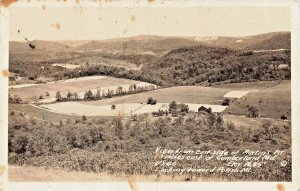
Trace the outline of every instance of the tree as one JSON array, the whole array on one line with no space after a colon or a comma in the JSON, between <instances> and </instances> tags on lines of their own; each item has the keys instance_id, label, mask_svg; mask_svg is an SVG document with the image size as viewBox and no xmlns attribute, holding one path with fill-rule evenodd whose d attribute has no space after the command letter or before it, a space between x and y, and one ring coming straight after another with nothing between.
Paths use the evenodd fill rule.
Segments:
<instances>
[{"instance_id":1,"label":"tree","mask_svg":"<svg viewBox=\"0 0 300 191\"><path fill-rule=\"evenodd\" d=\"M272 125L272 121L268 120L264 120L263 122L262 120L262 126L261 126L263 130L265 135L270 139L272 138L273 134L271 131Z\"/></svg>"},{"instance_id":2,"label":"tree","mask_svg":"<svg viewBox=\"0 0 300 191\"><path fill-rule=\"evenodd\" d=\"M13 98L9 93L8 97L9 103L13 103Z\"/></svg>"},{"instance_id":3,"label":"tree","mask_svg":"<svg viewBox=\"0 0 300 191\"><path fill-rule=\"evenodd\" d=\"M74 100L78 100L78 95L75 91L73 94L74 98Z\"/></svg>"},{"instance_id":4,"label":"tree","mask_svg":"<svg viewBox=\"0 0 300 191\"><path fill-rule=\"evenodd\" d=\"M133 91L133 85L130 85L128 91L130 93L134 92Z\"/></svg>"},{"instance_id":5,"label":"tree","mask_svg":"<svg viewBox=\"0 0 300 191\"><path fill-rule=\"evenodd\" d=\"M122 95L123 91L123 87L122 86L118 86L118 87L116 91L117 96L118 95Z\"/></svg>"},{"instance_id":6,"label":"tree","mask_svg":"<svg viewBox=\"0 0 300 191\"><path fill-rule=\"evenodd\" d=\"M157 101L156 99L153 99L151 103L151 105L156 105Z\"/></svg>"},{"instance_id":7,"label":"tree","mask_svg":"<svg viewBox=\"0 0 300 191\"><path fill-rule=\"evenodd\" d=\"M255 118L259 117L259 112L258 108L254 106L250 106L249 108L248 106L248 110L247 117Z\"/></svg>"},{"instance_id":8,"label":"tree","mask_svg":"<svg viewBox=\"0 0 300 191\"><path fill-rule=\"evenodd\" d=\"M179 106L180 112L184 112L188 113L189 111L189 106L183 103L179 104Z\"/></svg>"},{"instance_id":9,"label":"tree","mask_svg":"<svg viewBox=\"0 0 300 191\"><path fill-rule=\"evenodd\" d=\"M151 98L150 96L147 100L147 104L151 104L153 100L152 96Z\"/></svg>"},{"instance_id":10,"label":"tree","mask_svg":"<svg viewBox=\"0 0 300 191\"><path fill-rule=\"evenodd\" d=\"M283 113L280 118L283 120L286 120L287 118Z\"/></svg>"},{"instance_id":11,"label":"tree","mask_svg":"<svg viewBox=\"0 0 300 191\"><path fill-rule=\"evenodd\" d=\"M231 101L227 98L223 100L222 105L224 106L228 106L230 102Z\"/></svg>"},{"instance_id":12,"label":"tree","mask_svg":"<svg viewBox=\"0 0 300 191\"><path fill-rule=\"evenodd\" d=\"M222 116L219 114L218 113L216 120L216 124L215 124L217 128L217 129L221 129L224 123Z\"/></svg>"},{"instance_id":13,"label":"tree","mask_svg":"<svg viewBox=\"0 0 300 191\"><path fill-rule=\"evenodd\" d=\"M211 127L213 127L216 121L216 116L212 113L210 113L207 120L208 120L208 125Z\"/></svg>"},{"instance_id":14,"label":"tree","mask_svg":"<svg viewBox=\"0 0 300 191\"><path fill-rule=\"evenodd\" d=\"M58 90L56 93L56 101L62 101L62 97L60 92Z\"/></svg>"},{"instance_id":15,"label":"tree","mask_svg":"<svg viewBox=\"0 0 300 191\"><path fill-rule=\"evenodd\" d=\"M172 113L173 111L177 111L177 105L176 101L173 101L169 103L169 112Z\"/></svg>"},{"instance_id":16,"label":"tree","mask_svg":"<svg viewBox=\"0 0 300 191\"><path fill-rule=\"evenodd\" d=\"M106 96L104 88L102 91L102 98L105 98Z\"/></svg>"},{"instance_id":17,"label":"tree","mask_svg":"<svg viewBox=\"0 0 300 191\"><path fill-rule=\"evenodd\" d=\"M100 89L97 89L97 91L95 97L97 100L101 99Z\"/></svg>"},{"instance_id":18,"label":"tree","mask_svg":"<svg viewBox=\"0 0 300 191\"><path fill-rule=\"evenodd\" d=\"M113 123L115 127L115 131L116 135L119 139L122 139L123 135L123 125L122 120L121 118L117 118L113 120Z\"/></svg>"},{"instance_id":19,"label":"tree","mask_svg":"<svg viewBox=\"0 0 300 191\"><path fill-rule=\"evenodd\" d=\"M68 91L67 96L66 94L67 100L70 100L72 96L72 93Z\"/></svg>"},{"instance_id":20,"label":"tree","mask_svg":"<svg viewBox=\"0 0 300 191\"><path fill-rule=\"evenodd\" d=\"M210 106L208 109L208 113L211 114L212 112L212 108Z\"/></svg>"},{"instance_id":21,"label":"tree","mask_svg":"<svg viewBox=\"0 0 300 191\"><path fill-rule=\"evenodd\" d=\"M112 98L114 92L112 91L114 90L109 90L108 88L107 96L108 98Z\"/></svg>"},{"instance_id":22,"label":"tree","mask_svg":"<svg viewBox=\"0 0 300 191\"><path fill-rule=\"evenodd\" d=\"M16 138L14 140L15 144L14 144L16 148L14 148L15 152L19 154L20 153L25 153L28 148L29 141L28 136L26 133L24 133L16 135Z\"/></svg>"},{"instance_id":23,"label":"tree","mask_svg":"<svg viewBox=\"0 0 300 191\"><path fill-rule=\"evenodd\" d=\"M84 96L84 100L92 100L93 98L93 94L91 90L87 90L89 91L85 92Z\"/></svg>"}]
</instances>

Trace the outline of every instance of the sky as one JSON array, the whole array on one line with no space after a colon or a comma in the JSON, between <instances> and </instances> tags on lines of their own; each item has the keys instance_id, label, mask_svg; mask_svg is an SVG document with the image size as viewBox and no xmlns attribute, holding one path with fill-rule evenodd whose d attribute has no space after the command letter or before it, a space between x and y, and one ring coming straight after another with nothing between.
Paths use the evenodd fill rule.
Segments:
<instances>
[{"instance_id":1,"label":"sky","mask_svg":"<svg viewBox=\"0 0 300 191\"><path fill-rule=\"evenodd\" d=\"M194 36L198 37L215 36L246 36L270 32L281 31L290 31L290 9L287 7L137 7L133 8L115 7L96 8L50 7L45 5L34 7L14 7L10 9L10 40L15 41L24 40L25 36L30 40L95 40L116 38L139 35L181 36Z\"/></svg>"}]
</instances>

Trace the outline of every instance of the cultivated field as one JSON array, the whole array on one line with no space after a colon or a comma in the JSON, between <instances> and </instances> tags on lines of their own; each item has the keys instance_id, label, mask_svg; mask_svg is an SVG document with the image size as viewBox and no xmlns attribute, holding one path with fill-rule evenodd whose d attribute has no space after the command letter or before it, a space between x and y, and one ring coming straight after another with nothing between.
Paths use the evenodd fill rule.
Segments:
<instances>
[{"instance_id":1,"label":"cultivated field","mask_svg":"<svg viewBox=\"0 0 300 191\"><path fill-rule=\"evenodd\" d=\"M214 88L218 88L227 89L243 91L244 90L251 90L255 89L259 90L268 88L276 86L282 82L280 81L259 81L255 82L251 82L235 83L222 83L218 85L213 86ZM287 81L289 80L284 80Z\"/></svg>"},{"instance_id":2,"label":"cultivated field","mask_svg":"<svg viewBox=\"0 0 300 191\"><path fill-rule=\"evenodd\" d=\"M108 89L115 91L118 86L124 86L123 90L127 90L130 85L136 84L138 86L148 86L152 84L143 82L132 80L116 78L103 76L95 76L93 77L89 77L69 79L64 81L52 82L44 84L25 84L11 87L9 91L10 95L17 95L25 101L37 101L39 96L42 95L44 99L55 98L56 92L60 91L61 95L64 96L69 92L74 93L74 92L78 93L79 97L82 97L85 91L92 90L95 92L99 87L101 90L101 95L103 90L107 92ZM46 96L46 92L48 92L50 96Z\"/></svg>"},{"instance_id":3,"label":"cultivated field","mask_svg":"<svg viewBox=\"0 0 300 191\"><path fill-rule=\"evenodd\" d=\"M168 110L168 103L158 103L154 105L141 104L137 103L116 104L116 109L112 110L110 105L102 105L98 106L92 105L88 105L75 102L64 102L60 103L42 105L39 106L44 109L48 109L53 112L58 113L71 115L100 116L129 116L133 114L139 114L156 112L160 109ZM203 106L207 108L212 108L212 112L222 112L227 106L216 105L204 104L198 104L186 103L189 107L189 111L197 112L199 107Z\"/></svg>"},{"instance_id":4,"label":"cultivated field","mask_svg":"<svg viewBox=\"0 0 300 191\"><path fill-rule=\"evenodd\" d=\"M176 86L178 87L165 88L139 94L129 95L127 96L117 97L110 99L96 101L90 102L83 102L83 104L94 105L107 105L112 104L135 103L145 103L149 97L156 99L160 103L169 103L174 100L179 103L188 103L203 104L207 104L220 105L224 98L223 96L231 90L199 86Z\"/></svg>"}]
</instances>

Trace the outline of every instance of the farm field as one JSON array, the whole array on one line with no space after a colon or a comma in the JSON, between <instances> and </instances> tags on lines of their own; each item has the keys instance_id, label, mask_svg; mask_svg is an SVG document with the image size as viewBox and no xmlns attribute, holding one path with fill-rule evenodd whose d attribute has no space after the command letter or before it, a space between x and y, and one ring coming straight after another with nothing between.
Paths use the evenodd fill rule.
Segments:
<instances>
[{"instance_id":1,"label":"farm field","mask_svg":"<svg viewBox=\"0 0 300 191\"><path fill-rule=\"evenodd\" d=\"M264 81L252 82L234 83L224 83L217 85L212 86L215 88L229 89L236 90L243 90L262 89L268 88L276 86L281 83L284 82L286 83L290 80L284 80L282 81Z\"/></svg>"},{"instance_id":2,"label":"farm field","mask_svg":"<svg viewBox=\"0 0 300 191\"><path fill-rule=\"evenodd\" d=\"M107 105L111 104L134 103L145 103L150 96L154 99L157 99L157 102L162 103L169 103L174 100L179 103L188 103L203 104L207 104L220 105L224 99L223 96L231 90L225 89L220 89L208 87L198 86L176 86L178 87L165 88L139 94L130 95L119 97L115 97L111 99L107 99L103 100L88 102L82 102L83 104L94 105Z\"/></svg>"},{"instance_id":3,"label":"farm field","mask_svg":"<svg viewBox=\"0 0 300 191\"><path fill-rule=\"evenodd\" d=\"M157 112L159 109L166 108L168 109L168 103L158 103L154 105L141 104L137 103L116 104L116 109L112 110L110 105L102 105L98 106L92 105L87 105L75 102L61 102L63 103L48 104L44 105L40 105L41 108L49 109L51 111L57 113L73 115L98 116L120 116L118 115L125 116L123 115L129 116L133 114L139 114ZM186 103L189 107L190 111L196 112L201 105L207 108L211 107L213 112L222 112L227 106L216 105L202 104L198 104Z\"/></svg>"},{"instance_id":4,"label":"farm field","mask_svg":"<svg viewBox=\"0 0 300 191\"><path fill-rule=\"evenodd\" d=\"M9 111L15 111L22 112L27 115L37 119L49 121L56 123L59 123L62 119L63 121L70 120L75 121L76 119L80 119L83 117L81 116L71 115L67 115L59 113L49 111L30 104L9 104ZM111 119L114 117L107 117L95 116L97 117L90 116L89 119Z\"/></svg>"},{"instance_id":5,"label":"farm field","mask_svg":"<svg viewBox=\"0 0 300 191\"><path fill-rule=\"evenodd\" d=\"M47 110L55 112L65 114L77 115L96 116L111 116L126 115L146 113L151 113L158 110L163 108L168 110L168 104L173 100L179 103L184 103L188 105L191 111L197 112L199 107L203 106L207 108L211 107L213 112L221 112L227 107L221 105L224 98L223 97L226 93L230 92L229 90L206 87L196 86L179 86L181 87L176 87L160 89L148 92L107 99L95 101L82 101L78 103L76 102L68 102L49 104L41 105L39 106ZM157 100L158 103L154 105L147 105L146 102L149 97L152 97ZM112 104L116 104L116 109L114 110L111 109ZM234 97L234 91L232 95Z\"/></svg>"},{"instance_id":6,"label":"farm field","mask_svg":"<svg viewBox=\"0 0 300 191\"><path fill-rule=\"evenodd\" d=\"M237 100L228 107L224 112L229 114L242 115L246 113L249 106L253 106L257 107L260 113L260 117L275 118L279 118L283 115L290 119L291 117L291 81L282 81L280 84L266 88L256 92L251 92L243 97L242 99Z\"/></svg>"},{"instance_id":7,"label":"farm field","mask_svg":"<svg viewBox=\"0 0 300 191\"><path fill-rule=\"evenodd\" d=\"M96 90L97 88L113 90L120 86L126 85L126 89L127 88L134 83L138 86L152 85L150 84L133 80L123 79L110 77L100 76L96 76L91 78L85 78L81 79L79 78L76 80L75 78L57 82L57 83L53 82L45 84L43 84L19 85L22 87L16 88L12 88L8 90L11 95L18 95L24 101L37 101L37 97L41 95L48 99L51 98L55 98L56 91L60 91L61 95L65 95L69 92L75 92L82 96L85 91L92 90ZM49 96L46 97L46 92L49 92Z\"/></svg>"}]
</instances>

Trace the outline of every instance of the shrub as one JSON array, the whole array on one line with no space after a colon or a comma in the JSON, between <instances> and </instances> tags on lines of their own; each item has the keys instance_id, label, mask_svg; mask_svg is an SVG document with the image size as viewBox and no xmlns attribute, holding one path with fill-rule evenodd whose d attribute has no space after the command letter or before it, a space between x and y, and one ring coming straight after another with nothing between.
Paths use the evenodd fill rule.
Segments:
<instances>
[{"instance_id":1,"label":"shrub","mask_svg":"<svg viewBox=\"0 0 300 191\"><path fill-rule=\"evenodd\" d=\"M180 112L184 112L188 113L189 111L189 106L183 103L182 102L179 106Z\"/></svg>"},{"instance_id":2,"label":"shrub","mask_svg":"<svg viewBox=\"0 0 300 191\"><path fill-rule=\"evenodd\" d=\"M153 100L152 96L151 98L150 96L147 100L147 104L151 104Z\"/></svg>"},{"instance_id":3,"label":"shrub","mask_svg":"<svg viewBox=\"0 0 300 191\"><path fill-rule=\"evenodd\" d=\"M150 104L152 105L156 105L157 101L156 98L155 100L154 98Z\"/></svg>"},{"instance_id":4,"label":"shrub","mask_svg":"<svg viewBox=\"0 0 300 191\"><path fill-rule=\"evenodd\" d=\"M250 106L249 108L248 106L248 110L247 117L255 118L259 117L259 112L258 108L254 106Z\"/></svg>"},{"instance_id":5,"label":"shrub","mask_svg":"<svg viewBox=\"0 0 300 191\"><path fill-rule=\"evenodd\" d=\"M222 105L224 106L228 106L230 102L231 101L227 98L223 100Z\"/></svg>"},{"instance_id":6,"label":"shrub","mask_svg":"<svg viewBox=\"0 0 300 191\"><path fill-rule=\"evenodd\" d=\"M269 120L266 120L262 121L262 122L261 126L263 130L263 132L269 139L272 138L273 134L272 130L271 132L272 126L272 122Z\"/></svg>"},{"instance_id":7,"label":"shrub","mask_svg":"<svg viewBox=\"0 0 300 191\"><path fill-rule=\"evenodd\" d=\"M87 90L89 91L85 92L84 96L84 100L92 100L94 98L93 94L91 90Z\"/></svg>"},{"instance_id":8,"label":"shrub","mask_svg":"<svg viewBox=\"0 0 300 191\"><path fill-rule=\"evenodd\" d=\"M157 101L158 100L151 98L153 97L149 97L147 100L147 104L156 105Z\"/></svg>"},{"instance_id":9,"label":"shrub","mask_svg":"<svg viewBox=\"0 0 300 191\"><path fill-rule=\"evenodd\" d=\"M287 118L283 113L280 118L283 120L286 120Z\"/></svg>"},{"instance_id":10,"label":"shrub","mask_svg":"<svg viewBox=\"0 0 300 191\"><path fill-rule=\"evenodd\" d=\"M62 97L60 92L58 90L56 93L56 101L62 101Z\"/></svg>"},{"instance_id":11,"label":"shrub","mask_svg":"<svg viewBox=\"0 0 300 191\"><path fill-rule=\"evenodd\" d=\"M237 130L236 129L236 128L233 122L229 121L226 123L228 130L233 131Z\"/></svg>"}]
</instances>

